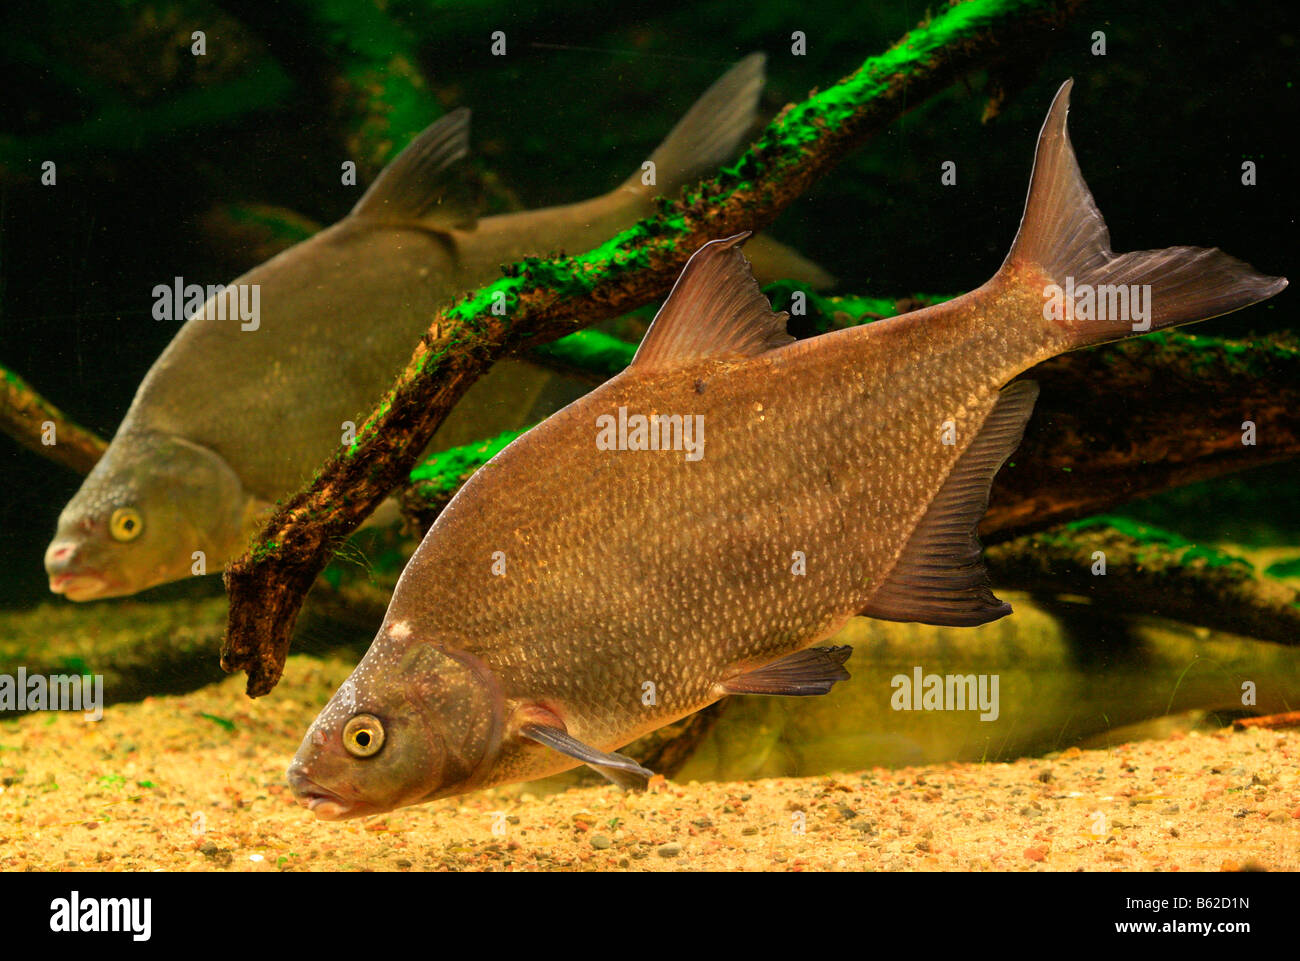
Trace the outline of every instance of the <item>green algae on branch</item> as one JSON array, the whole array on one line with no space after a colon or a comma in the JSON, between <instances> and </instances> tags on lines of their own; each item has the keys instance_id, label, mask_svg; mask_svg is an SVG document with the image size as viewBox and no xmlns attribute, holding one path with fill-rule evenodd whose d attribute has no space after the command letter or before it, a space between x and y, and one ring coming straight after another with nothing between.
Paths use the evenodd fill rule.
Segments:
<instances>
[{"instance_id":1,"label":"green algae on branch","mask_svg":"<svg viewBox=\"0 0 1300 961\"><path fill-rule=\"evenodd\" d=\"M1136 544L1148 544L1161 556L1174 552L1178 553L1180 562L1185 563L1195 562L1208 567L1221 567L1231 565L1242 565L1249 571L1254 572L1254 565L1247 560L1218 550L1199 546L1176 533L1136 521L1125 517L1104 515L1100 517L1088 518L1065 525L1067 530L1074 533L1092 531L1099 529L1112 529ZM1145 562L1146 557L1138 552L1134 559L1140 564Z\"/></svg>"},{"instance_id":2,"label":"green algae on branch","mask_svg":"<svg viewBox=\"0 0 1300 961\"><path fill-rule=\"evenodd\" d=\"M901 298L886 298L848 295L840 296L827 296L806 289L803 285L789 281L780 281L763 287L775 310L785 310L791 314L788 327L792 335L801 338L822 334L833 330L860 325L910 312L950 300L951 296L922 294Z\"/></svg>"},{"instance_id":3,"label":"green algae on branch","mask_svg":"<svg viewBox=\"0 0 1300 961\"><path fill-rule=\"evenodd\" d=\"M1300 578L1300 557L1297 557L1271 563L1264 573L1274 578L1285 579Z\"/></svg>"},{"instance_id":4,"label":"green algae on branch","mask_svg":"<svg viewBox=\"0 0 1300 961\"><path fill-rule=\"evenodd\" d=\"M88 473L106 449L107 443L93 433L77 425L41 396L18 375L0 366L0 430L24 446L83 475ZM47 432L46 425L51 425L52 434ZM45 442L52 437L54 443Z\"/></svg>"},{"instance_id":5,"label":"green algae on branch","mask_svg":"<svg viewBox=\"0 0 1300 961\"><path fill-rule=\"evenodd\" d=\"M1290 645L1300 644L1300 591L1273 578L1260 575L1248 561L1215 549L1199 547L1170 532L1111 516L1080 521L988 548L985 559L994 583L1007 588L1083 596L1113 612L1143 615L1157 615L1203 627Z\"/></svg>"},{"instance_id":6,"label":"green algae on branch","mask_svg":"<svg viewBox=\"0 0 1300 961\"><path fill-rule=\"evenodd\" d=\"M587 329L575 332L557 340L533 348L529 356L540 363L555 369L591 376L601 380L614 376L630 364L638 346L598 330Z\"/></svg>"},{"instance_id":7,"label":"green algae on branch","mask_svg":"<svg viewBox=\"0 0 1300 961\"><path fill-rule=\"evenodd\" d=\"M429 330L387 396L383 412L370 415L357 432L357 445L332 457L309 484L276 510L260 540L281 545L257 558L246 555L233 562L224 575L231 600L229 626L221 660L225 670L246 670L251 697L269 692L281 674L298 608L334 550L406 477L447 412L490 363L504 354L556 339L600 320L616 317L665 293L691 253L709 240L741 231L761 229L871 134L969 72L1012 57L1024 45L1038 46L1078 0L970 0L948 8L908 35L882 58L871 59L846 80L812 96L818 109L799 113L799 107L784 110L733 170L744 170L743 179L727 172L587 254L521 264L509 276L434 314Z\"/></svg>"},{"instance_id":8,"label":"green algae on branch","mask_svg":"<svg viewBox=\"0 0 1300 961\"><path fill-rule=\"evenodd\" d=\"M473 473L529 428L519 430L506 431L492 439L452 448L433 455L413 470L400 498L403 515L423 533L436 516Z\"/></svg>"}]
</instances>

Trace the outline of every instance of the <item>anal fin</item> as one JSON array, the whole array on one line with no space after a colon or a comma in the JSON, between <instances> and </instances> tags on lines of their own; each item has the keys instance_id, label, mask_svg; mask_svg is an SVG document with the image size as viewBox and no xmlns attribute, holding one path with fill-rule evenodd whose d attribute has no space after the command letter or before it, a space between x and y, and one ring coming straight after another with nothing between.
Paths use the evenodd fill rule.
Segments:
<instances>
[{"instance_id":1,"label":"anal fin","mask_svg":"<svg viewBox=\"0 0 1300 961\"><path fill-rule=\"evenodd\" d=\"M727 694L753 694L795 696L810 696L828 694L836 682L849 679L850 675L843 665L853 651L850 646L807 648L781 658L758 669L725 681L722 685Z\"/></svg>"},{"instance_id":2,"label":"anal fin","mask_svg":"<svg viewBox=\"0 0 1300 961\"><path fill-rule=\"evenodd\" d=\"M872 596L862 614L873 618L948 626L975 626L1010 614L1012 606L994 597L975 529L987 509L991 483L999 468L1020 442L1039 390L1033 381L1019 381L1004 389L976 436L960 458L906 544L893 570Z\"/></svg>"},{"instance_id":3,"label":"anal fin","mask_svg":"<svg viewBox=\"0 0 1300 961\"><path fill-rule=\"evenodd\" d=\"M643 767L631 758L617 753L601 751L586 744L573 737L561 727L534 722L521 725L519 731L521 735L589 765L614 783L627 790L644 790L654 773Z\"/></svg>"}]
</instances>

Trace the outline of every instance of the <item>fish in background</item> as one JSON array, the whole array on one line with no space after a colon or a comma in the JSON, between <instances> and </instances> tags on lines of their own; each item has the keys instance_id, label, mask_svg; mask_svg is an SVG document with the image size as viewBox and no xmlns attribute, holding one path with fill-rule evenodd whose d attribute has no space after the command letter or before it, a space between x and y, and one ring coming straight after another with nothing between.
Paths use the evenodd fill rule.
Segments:
<instances>
[{"instance_id":1,"label":"fish in background","mask_svg":"<svg viewBox=\"0 0 1300 961\"><path fill-rule=\"evenodd\" d=\"M976 534L993 477L1021 440L1038 388L1019 374L1063 352L1226 313L1271 297L1287 285L1215 249L1177 247L1116 255L1066 136L1069 81L1060 88L1043 126L1020 230L1001 269L979 289L937 306L794 343L755 282L736 236L708 243L693 255L626 370L519 438L472 476L439 517L407 564L372 647L308 730L287 775L295 795L321 819L356 817L495 785L539 778L586 763L626 787L644 785L651 773L616 749L730 694L817 695L846 679L849 646L816 647L853 617L971 627L1006 616L1012 608L993 595ZM1086 308L1086 292L1107 285L1146 288L1141 319Z\"/></svg>"},{"instance_id":2,"label":"fish in background","mask_svg":"<svg viewBox=\"0 0 1300 961\"><path fill-rule=\"evenodd\" d=\"M656 195L671 195L733 155L752 124L764 80L764 56L756 53L739 62L702 96L649 158L655 164L657 187L643 184L640 170L609 193L584 202L479 219L452 198L451 171L467 152L469 111L456 109L421 133L378 177L346 218L236 279L233 290L258 290L256 329L243 330L234 295L213 297L189 318L146 375L108 449L62 512L44 559L51 590L77 601L125 595L197 573L196 561L212 572L243 551L276 500L295 492L342 442L344 422L361 423L408 360L435 310L462 291L479 287L524 256L589 249L653 212ZM796 254L769 240L765 248L769 273L824 285L828 275ZM466 398L470 408L529 399L516 371L496 375Z\"/></svg>"}]
</instances>

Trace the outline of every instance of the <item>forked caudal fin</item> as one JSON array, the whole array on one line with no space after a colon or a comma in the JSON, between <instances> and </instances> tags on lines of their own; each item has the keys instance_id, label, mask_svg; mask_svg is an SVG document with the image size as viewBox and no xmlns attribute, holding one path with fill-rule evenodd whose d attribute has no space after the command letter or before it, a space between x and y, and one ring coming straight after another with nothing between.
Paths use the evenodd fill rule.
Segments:
<instances>
[{"instance_id":1,"label":"forked caudal fin","mask_svg":"<svg viewBox=\"0 0 1300 961\"><path fill-rule=\"evenodd\" d=\"M1066 334L1064 345L1057 336L1050 345L1052 354L1216 316L1271 297L1287 285L1286 279L1262 276L1248 265L1215 249L1176 247L1117 255L1110 249L1108 229L1082 177L1068 137L1066 122L1071 81L1059 89L1041 132L1026 207L1017 237L994 282L1041 285L1043 312L1029 321L1054 324ZM975 530L987 507L991 483L1000 466L1020 442L1038 392L1032 381L1018 381L1005 388L975 437L958 460L901 552L894 568L877 587L861 613L876 618L957 626L977 626L1010 613L1010 606L994 597Z\"/></svg>"},{"instance_id":2,"label":"forked caudal fin","mask_svg":"<svg viewBox=\"0 0 1300 961\"><path fill-rule=\"evenodd\" d=\"M1066 122L1072 81L1066 81L1057 93L1039 137L1028 197L1018 234L1000 272L1032 276L1034 266L1048 276L1053 291L1044 290L1045 317L1070 332L1070 349L1101 343L1153 330L1215 317L1272 297L1288 285L1285 278L1264 276L1245 263L1214 248L1175 247L1118 254L1111 250L1107 226L1082 176L1068 136ZM1131 293L1144 297L1140 311L1132 310ZM1067 296L1077 290L1082 296Z\"/></svg>"}]
</instances>

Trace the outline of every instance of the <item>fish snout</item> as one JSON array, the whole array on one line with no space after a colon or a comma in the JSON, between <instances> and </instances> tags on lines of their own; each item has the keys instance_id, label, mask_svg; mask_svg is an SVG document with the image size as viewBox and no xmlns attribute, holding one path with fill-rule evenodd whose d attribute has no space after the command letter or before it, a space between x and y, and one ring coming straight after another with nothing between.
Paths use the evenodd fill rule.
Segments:
<instances>
[{"instance_id":1,"label":"fish snout","mask_svg":"<svg viewBox=\"0 0 1300 961\"><path fill-rule=\"evenodd\" d=\"M292 791L299 803L310 810L319 820L338 820L348 817L355 805L334 792L323 787L307 776L305 766L296 760L290 767L287 773L287 780Z\"/></svg>"},{"instance_id":2,"label":"fish snout","mask_svg":"<svg viewBox=\"0 0 1300 961\"><path fill-rule=\"evenodd\" d=\"M80 545L77 541L63 540L56 540L48 546L44 560L46 572L52 577L67 572L73 561Z\"/></svg>"},{"instance_id":3,"label":"fish snout","mask_svg":"<svg viewBox=\"0 0 1300 961\"><path fill-rule=\"evenodd\" d=\"M87 567L81 561L80 554L81 542L72 540L54 540L47 549L44 561L51 592L58 594L63 594L72 600L86 600L101 595L109 585L108 579L100 572Z\"/></svg>"}]
</instances>

